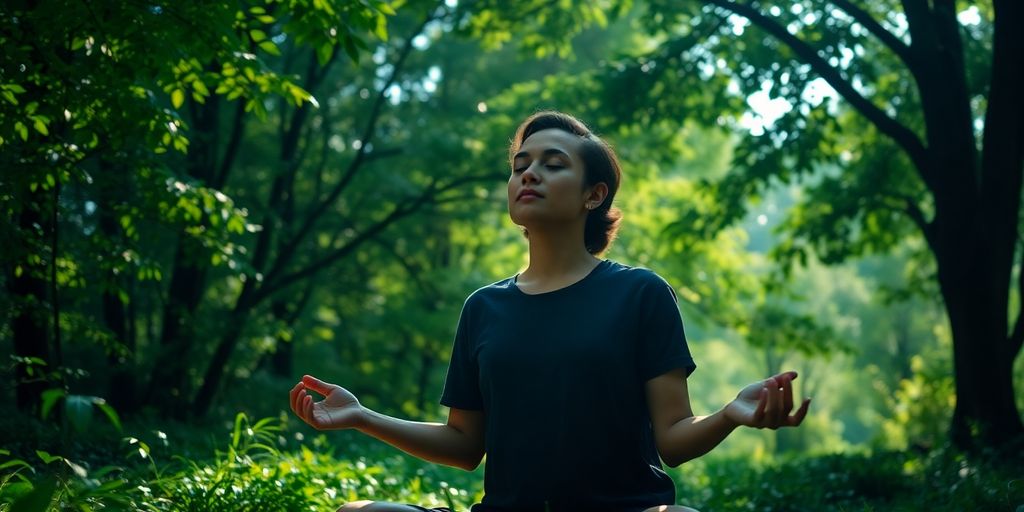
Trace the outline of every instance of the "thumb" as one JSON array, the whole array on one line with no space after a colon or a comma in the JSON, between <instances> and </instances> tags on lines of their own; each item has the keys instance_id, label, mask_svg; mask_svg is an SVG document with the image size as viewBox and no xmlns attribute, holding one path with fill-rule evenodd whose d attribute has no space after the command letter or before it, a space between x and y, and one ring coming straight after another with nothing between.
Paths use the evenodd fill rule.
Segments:
<instances>
[{"instance_id":1,"label":"thumb","mask_svg":"<svg viewBox=\"0 0 1024 512\"><path fill-rule=\"evenodd\" d=\"M305 387L325 396L331 392L335 386L331 384L322 381L310 375L303 375L302 382Z\"/></svg>"}]
</instances>

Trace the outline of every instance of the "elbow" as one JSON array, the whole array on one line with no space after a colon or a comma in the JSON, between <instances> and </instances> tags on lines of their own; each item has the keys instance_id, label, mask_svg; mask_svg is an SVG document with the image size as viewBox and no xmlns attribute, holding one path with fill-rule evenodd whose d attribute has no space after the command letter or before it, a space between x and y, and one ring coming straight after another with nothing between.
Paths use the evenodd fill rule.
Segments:
<instances>
[{"instance_id":1,"label":"elbow","mask_svg":"<svg viewBox=\"0 0 1024 512\"><path fill-rule=\"evenodd\" d=\"M676 468L694 457L690 457L683 453L671 453L659 450L659 454L663 464L671 468Z\"/></svg>"},{"instance_id":2,"label":"elbow","mask_svg":"<svg viewBox=\"0 0 1024 512\"><path fill-rule=\"evenodd\" d=\"M680 457L668 457L662 456L662 462L667 466L671 468L676 468L686 461Z\"/></svg>"},{"instance_id":3,"label":"elbow","mask_svg":"<svg viewBox=\"0 0 1024 512\"><path fill-rule=\"evenodd\" d=\"M471 472L477 469L482 461L483 455L481 454L466 459L459 462L457 467L466 471Z\"/></svg>"}]
</instances>

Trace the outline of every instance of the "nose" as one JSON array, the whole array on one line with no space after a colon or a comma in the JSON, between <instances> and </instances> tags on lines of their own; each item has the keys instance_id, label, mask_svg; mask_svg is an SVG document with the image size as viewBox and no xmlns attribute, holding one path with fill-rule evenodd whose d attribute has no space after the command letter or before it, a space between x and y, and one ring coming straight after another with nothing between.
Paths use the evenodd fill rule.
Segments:
<instances>
[{"instance_id":1,"label":"nose","mask_svg":"<svg viewBox=\"0 0 1024 512\"><path fill-rule=\"evenodd\" d=\"M539 177L535 170L536 163L531 163L526 170L522 171L521 177L523 184L532 182L535 183L539 180Z\"/></svg>"}]
</instances>

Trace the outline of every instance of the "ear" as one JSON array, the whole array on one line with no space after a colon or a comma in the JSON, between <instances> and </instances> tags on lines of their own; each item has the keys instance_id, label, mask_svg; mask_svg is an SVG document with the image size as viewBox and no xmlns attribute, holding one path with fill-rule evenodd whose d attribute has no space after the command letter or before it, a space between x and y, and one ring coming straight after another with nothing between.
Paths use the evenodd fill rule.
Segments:
<instances>
[{"instance_id":1,"label":"ear","mask_svg":"<svg viewBox=\"0 0 1024 512\"><path fill-rule=\"evenodd\" d=\"M591 187L584 195L584 204L590 203L597 204L602 204L608 194L608 188L607 184L603 182L599 182Z\"/></svg>"}]
</instances>

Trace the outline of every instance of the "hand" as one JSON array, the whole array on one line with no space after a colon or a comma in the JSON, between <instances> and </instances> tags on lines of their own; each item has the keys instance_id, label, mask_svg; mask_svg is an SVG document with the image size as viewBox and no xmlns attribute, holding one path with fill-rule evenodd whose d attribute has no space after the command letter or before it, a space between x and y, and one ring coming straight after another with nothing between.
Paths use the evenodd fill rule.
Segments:
<instances>
[{"instance_id":1,"label":"hand","mask_svg":"<svg viewBox=\"0 0 1024 512\"><path fill-rule=\"evenodd\" d=\"M776 429L780 427L800 425L806 415L811 399L807 397L795 414L789 415L793 408L793 396L791 383L797 376L796 371L788 371L749 385L742 389L734 400L727 405L725 411L726 417L738 424L756 428Z\"/></svg>"},{"instance_id":2,"label":"hand","mask_svg":"<svg viewBox=\"0 0 1024 512\"><path fill-rule=\"evenodd\" d=\"M290 403L292 411L308 424L319 430L344 429L356 427L362 417L364 411L355 395L340 386L324 382L306 374L302 379L290 392ZM306 393L306 388L325 396L323 400L315 403L312 396Z\"/></svg>"}]
</instances>

